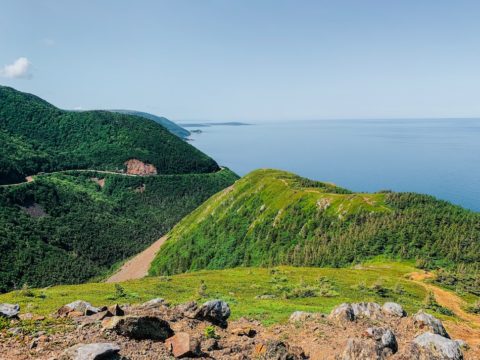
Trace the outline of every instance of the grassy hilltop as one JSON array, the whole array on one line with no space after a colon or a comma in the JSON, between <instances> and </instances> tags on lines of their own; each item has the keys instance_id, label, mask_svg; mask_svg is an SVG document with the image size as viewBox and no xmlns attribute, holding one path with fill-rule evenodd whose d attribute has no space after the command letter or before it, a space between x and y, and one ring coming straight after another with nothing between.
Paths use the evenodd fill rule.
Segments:
<instances>
[{"instance_id":1,"label":"grassy hilltop","mask_svg":"<svg viewBox=\"0 0 480 360\"><path fill-rule=\"evenodd\" d=\"M420 259L423 266L443 265L450 266L461 264L477 270L480 262L480 214L469 211L429 196L410 193L354 193L330 184L312 181L280 170L259 170L251 173L220 193L214 196L179 223L171 232L168 240L158 254L151 268L151 274L171 274L202 269L219 269L240 266L270 266L284 264L299 266L346 266L379 255L395 258Z\"/></svg>"}]
</instances>

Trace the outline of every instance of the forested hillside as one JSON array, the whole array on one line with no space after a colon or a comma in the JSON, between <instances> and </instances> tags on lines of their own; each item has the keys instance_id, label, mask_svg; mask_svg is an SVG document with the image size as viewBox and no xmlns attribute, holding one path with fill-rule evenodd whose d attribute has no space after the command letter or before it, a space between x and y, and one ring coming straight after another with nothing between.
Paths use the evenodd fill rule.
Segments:
<instances>
[{"instance_id":1,"label":"forested hillside","mask_svg":"<svg viewBox=\"0 0 480 360\"><path fill-rule=\"evenodd\" d=\"M210 158L186 142L171 133L158 123L141 117L105 111L92 111L78 112L61 110L33 95L20 92L8 87L0 86L0 150L0 184L22 181L26 176L38 173L69 169L96 169L123 170L128 159L137 159L155 166L159 174L204 173L218 170L218 165Z\"/></svg>"},{"instance_id":2,"label":"forested hillside","mask_svg":"<svg viewBox=\"0 0 480 360\"><path fill-rule=\"evenodd\" d=\"M186 138L190 135L190 131L189 131L178 125L174 122L164 117L157 116L153 114L139 111L129 110L111 110L114 112L142 117L147 119L152 120L161 125L167 129L172 133L182 138Z\"/></svg>"},{"instance_id":3,"label":"forested hillside","mask_svg":"<svg viewBox=\"0 0 480 360\"><path fill-rule=\"evenodd\" d=\"M51 284L83 282L108 270L112 264L138 253L173 227L180 219L198 206L210 196L233 183L238 177L230 171L225 169L218 172L209 174L173 175L138 177L73 171L65 173L36 176L34 181L16 186L0 187L0 292L23 286L46 286Z\"/></svg>"},{"instance_id":4,"label":"forested hillside","mask_svg":"<svg viewBox=\"0 0 480 360\"><path fill-rule=\"evenodd\" d=\"M379 255L395 258L418 259L421 266L466 266L474 272L480 266L480 215L426 195L390 192L370 194L354 193L328 184L311 181L286 172L274 170L258 170L244 177L233 186L214 196L190 215L183 219L172 231L169 238L158 254L151 268L151 274L170 274L201 269L217 269L241 266L269 266L279 264L288 264L300 266L345 266Z\"/></svg>"}]
</instances>

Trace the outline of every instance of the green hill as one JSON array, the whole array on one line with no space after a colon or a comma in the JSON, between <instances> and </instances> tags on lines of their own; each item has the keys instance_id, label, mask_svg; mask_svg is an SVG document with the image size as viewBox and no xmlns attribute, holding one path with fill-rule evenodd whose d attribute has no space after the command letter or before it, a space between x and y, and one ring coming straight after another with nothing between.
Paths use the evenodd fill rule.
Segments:
<instances>
[{"instance_id":1,"label":"green hill","mask_svg":"<svg viewBox=\"0 0 480 360\"><path fill-rule=\"evenodd\" d=\"M177 136L185 139L190 135L189 131L178 125L174 122L164 117L156 116L156 115L144 112L129 110L111 110L114 112L131 115L139 116L156 122L164 127Z\"/></svg>"},{"instance_id":2,"label":"green hill","mask_svg":"<svg viewBox=\"0 0 480 360\"><path fill-rule=\"evenodd\" d=\"M480 214L469 211L429 196L410 193L355 193L329 184L312 181L279 170L259 170L251 173L211 198L179 223L171 232L169 238L158 254L150 270L151 274L171 274L202 269L219 269L240 266L269 266L281 264L300 266L344 266L380 255L392 258L420 259L423 266L448 266L461 264L477 270L480 264Z\"/></svg>"},{"instance_id":3,"label":"green hill","mask_svg":"<svg viewBox=\"0 0 480 360\"><path fill-rule=\"evenodd\" d=\"M32 182L13 186L0 187L0 293L27 285L34 286L44 286L63 283L79 283L105 273L115 264L141 251L168 231L184 216L193 210L210 196L233 183L238 177L227 168L215 173L153 176L145 177L74 171L36 176Z\"/></svg>"},{"instance_id":4,"label":"green hill","mask_svg":"<svg viewBox=\"0 0 480 360\"><path fill-rule=\"evenodd\" d=\"M22 181L26 176L42 172L49 172L68 169L90 169L115 170L124 169L126 160L135 159L154 165L160 174L203 173L218 171L218 165L210 158L189 144L175 136L156 122L141 117L105 111L93 111L77 112L61 110L33 95L20 92L8 87L0 86L0 162L0 184Z\"/></svg>"}]
</instances>

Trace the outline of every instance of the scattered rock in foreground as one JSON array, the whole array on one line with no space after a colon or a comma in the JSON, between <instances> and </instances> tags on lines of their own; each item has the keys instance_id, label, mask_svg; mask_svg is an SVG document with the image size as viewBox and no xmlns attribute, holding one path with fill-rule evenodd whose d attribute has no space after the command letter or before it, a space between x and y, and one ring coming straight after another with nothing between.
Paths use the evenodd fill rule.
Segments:
<instances>
[{"instance_id":1,"label":"scattered rock in foreground","mask_svg":"<svg viewBox=\"0 0 480 360\"><path fill-rule=\"evenodd\" d=\"M333 309L328 317L332 320L341 322L350 321L354 321L355 317L353 309L351 304L349 303L342 303L342 304Z\"/></svg>"},{"instance_id":2,"label":"scattered rock in foreground","mask_svg":"<svg viewBox=\"0 0 480 360\"><path fill-rule=\"evenodd\" d=\"M0 317L12 318L16 318L18 315L20 311L20 306L17 304L13 304L4 303L0 304Z\"/></svg>"},{"instance_id":3,"label":"scattered rock in foreground","mask_svg":"<svg viewBox=\"0 0 480 360\"><path fill-rule=\"evenodd\" d=\"M104 330L110 330L116 332L117 334L138 340L150 339L151 340L164 341L168 338L174 335L174 333L167 321L154 316L138 316L128 315L130 316L113 317L104 323Z\"/></svg>"},{"instance_id":4,"label":"scattered rock in foreground","mask_svg":"<svg viewBox=\"0 0 480 360\"><path fill-rule=\"evenodd\" d=\"M86 315L86 316L95 314L106 310L106 308L98 308L93 306L88 302L82 300L78 300L63 306L57 311L57 316L62 317L68 316L73 317ZM75 313L73 315L70 313Z\"/></svg>"},{"instance_id":5,"label":"scattered rock in foreground","mask_svg":"<svg viewBox=\"0 0 480 360\"><path fill-rule=\"evenodd\" d=\"M230 316L231 312L229 307L227 303L223 301L219 300L212 300L203 304L197 312L195 318L199 320L206 320L218 326L226 328L227 326L227 320Z\"/></svg>"},{"instance_id":6,"label":"scattered rock in foreground","mask_svg":"<svg viewBox=\"0 0 480 360\"><path fill-rule=\"evenodd\" d=\"M185 332L179 332L165 341L165 345L167 349L171 354L177 358L190 357L196 357L202 354L199 340L193 337L189 334Z\"/></svg>"},{"instance_id":7,"label":"scattered rock in foreground","mask_svg":"<svg viewBox=\"0 0 480 360\"><path fill-rule=\"evenodd\" d=\"M289 346L281 341L275 340L271 340L266 343L261 343L256 345L253 351L252 358L256 359L279 360L297 360L308 359L308 357L304 354L303 350L297 347L293 347Z\"/></svg>"},{"instance_id":8,"label":"scattered rock in foreground","mask_svg":"<svg viewBox=\"0 0 480 360\"><path fill-rule=\"evenodd\" d=\"M372 327L367 329L367 335L371 338L376 341L378 351L384 356L390 356L398 351L398 344L395 336L393 332L389 329L377 327Z\"/></svg>"},{"instance_id":9,"label":"scattered rock in foreground","mask_svg":"<svg viewBox=\"0 0 480 360\"><path fill-rule=\"evenodd\" d=\"M60 358L60 360L104 360L115 359L119 357L117 355L120 350L119 346L113 343L93 343L91 344L78 344L65 350L64 354Z\"/></svg>"},{"instance_id":10,"label":"scattered rock in foreground","mask_svg":"<svg viewBox=\"0 0 480 360\"><path fill-rule=\"evenodd\" d=\"M429 330L433 333L441 336L446 338L450 338L450 337L440 320L431 315L426 313L422 309L413 316L414 323L422 329L426 327Z\"/></svg>"},{"instance_id":11,"label":"scattered rock in foreground","mask_svg":"<svg viewBox=\"0 0 480 360\"><path fill-rule=\"evenodd\" d=\"M419 359L448 360L462 360L464 359L462 351L458 342L452 340L442 336L428 332L414 338L412 345L412 355Z\"/></svg>"}]
</instances>

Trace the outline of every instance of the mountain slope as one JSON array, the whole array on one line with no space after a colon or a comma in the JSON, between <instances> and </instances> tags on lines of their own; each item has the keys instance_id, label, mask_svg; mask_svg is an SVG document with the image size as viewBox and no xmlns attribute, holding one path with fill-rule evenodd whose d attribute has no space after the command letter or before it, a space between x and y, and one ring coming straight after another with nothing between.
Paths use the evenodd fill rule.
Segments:
<instances>
[{"instance_id":1,"label":"mountain slope","mask_svg":"<svg viewBox=\"0 0 480 360\"><path fill-rule=\"evenodd\" d=\"M203 173L217 171L219 167L213 160L153 121L140 117L103 111L72 112L61 110L33 95L20 92L8 87L0 86L0 145L2 150L0 154L0 184L21 181L25 176L37 173L69 169L104 169L113 170L124 169L126 160L135 159L154 165L160 174L192 173Z\"/></svg>"},{"instance_id":2,"label":"mountain slope","mask_svg":"<svg viewBox=\"0 0 480 360\"><path fill-rule=\"evenodd\" d=\"M168 240L157 255L150 270L150 274L169 274L200 269L216 269L240 266L269 266L279 264L288 264L300 266L344 266L378 255L411 259L416 258L424 259L425 263L445 265L464 264L476 267L480 266L480 215L426 195L397 193L356 194L332 185L312 181L279 170L257 170L238 181L231 187L214 196L179 223L171 232Z\"/></svg>"},{"instance_id":3,"label":"mountain slope","mask_svg":"<svg viewBox=\"0 0 480 360\"><path fill-rule=\"evenodd\" d=\"M110 110L113 112L142 117L147 119L152 120L161 125L167 129L172 133L176 135L181 138L186 138L190 135L189 131L178 125L174 122L164 117L157 116L149 113L131 110Z\"/></svg>"},{"instance_id":4,"label":"mountain slope","mask_svg":"<svg viewBox=\"0 0 480 360\"><path fill-rule=\"evenodd\" d=\"M238 177L227 168L215 173L154 176L145 177L73 171L35 176L34 181L16 186L0 187L0 293L27 284L31 286L44 286L63 283L79 283L106 272L114 264L140 252L171 229L180 219L198 206L210 196L233 183Z\"/></svg>"}]
</instances>

